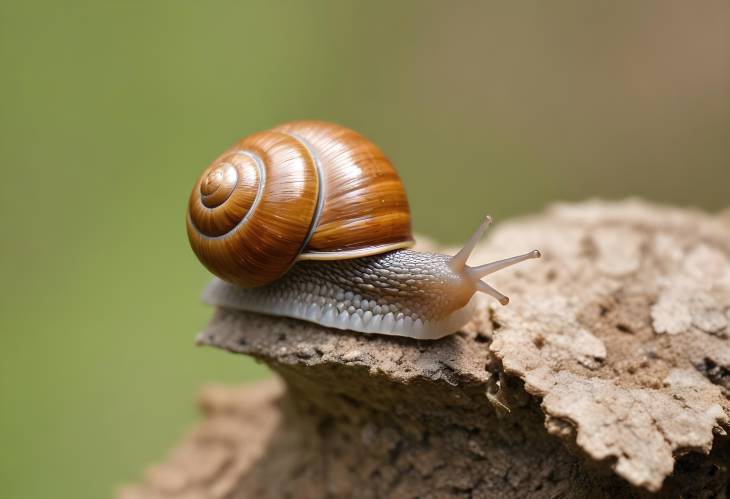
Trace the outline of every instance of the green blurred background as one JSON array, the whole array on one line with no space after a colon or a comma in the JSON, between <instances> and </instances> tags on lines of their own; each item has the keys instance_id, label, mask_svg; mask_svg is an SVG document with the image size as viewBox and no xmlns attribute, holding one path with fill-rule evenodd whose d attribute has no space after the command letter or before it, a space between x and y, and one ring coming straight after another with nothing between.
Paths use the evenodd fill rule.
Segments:
<instances>
[{"instance_id":1,"label":"green blurred background","mask_svg":"<svg viewBox=\"0 0 730 499\"><path fill-rule=\"evenodd\" d=\"M3 281L0 320L0 496L10 498L94 498L110 496L119 484L139 479L146 464L159 459L195 419L194 395L207 382L241 382L265 376L267 371L248 359L192 345L211 312L197 301L207 276L188 248L183 222L188 193L201 170L235 139L286 120L312 118L338 121L364 133L385 150L397 165L409 193L416 230L453 243L464 240L485 211L502 218L539 210L551 201L636 196L715 211L730 204L730 4L726 2L546 2L510 5L469 2L367 2L19 1L0 1L0 158L2 162L0 267Z\"/></svg>"}]
</instances>

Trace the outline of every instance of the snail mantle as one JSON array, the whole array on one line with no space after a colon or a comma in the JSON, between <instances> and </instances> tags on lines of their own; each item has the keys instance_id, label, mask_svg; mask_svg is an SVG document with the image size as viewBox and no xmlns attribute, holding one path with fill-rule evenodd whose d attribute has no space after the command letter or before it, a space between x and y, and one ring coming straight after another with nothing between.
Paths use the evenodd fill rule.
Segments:
<instances>
[{"instance_id":1,"label":"snail mantle","mask_svg":"<svg viewBox=\"0 0 730 499\"><path fill-rule=\"evenodd\" d=\"M205 419L187 436L165 463L150 468L143 483L122 489L121 498L248 497L551 497L722 496L730 486L730 443L728 439L730 404L730 211L715 216L631 200L617 203L595 202L555 205L542 214L501 224L473 256L484 261L526 246L545 250L542 265L510 269L493 279L513 297L510 306L502 307L485 297L461 333L433 342L331 330L306 322L219 309L197 342L254 357L268 364L280 378L245 388L210 387L200 395ZM421 240L421 250L434 246Z\"/></svg>"}]
</instances>

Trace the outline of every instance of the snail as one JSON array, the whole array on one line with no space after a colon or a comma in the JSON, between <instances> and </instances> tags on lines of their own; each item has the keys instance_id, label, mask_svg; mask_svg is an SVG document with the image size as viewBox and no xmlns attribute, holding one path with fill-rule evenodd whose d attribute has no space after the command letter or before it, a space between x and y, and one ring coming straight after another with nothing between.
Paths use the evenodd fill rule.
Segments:
<instances>
[{"instance_id":1,"label":"snail","mask_svg":"<svg viewBox=\"0 0 730 499\"><path fill-rule=\"evenodd\" d=\"M538 250L472 268L466 260L492 220L487 216L463 248L453 256L412 251L411 218L405 190L392 164L374 144L348 128L319 121L298 121L245 137L228 149L206 169L194 187L188 204L187 231L190 244L201 263L217 277L204 292L203 300L215 306L302 319L333 328L434 340L457 331L470 320L477 290L492 296L505 306L509 298L481 280L486 275L525 260L540 257Z\"/></svg>"}]
</instances>

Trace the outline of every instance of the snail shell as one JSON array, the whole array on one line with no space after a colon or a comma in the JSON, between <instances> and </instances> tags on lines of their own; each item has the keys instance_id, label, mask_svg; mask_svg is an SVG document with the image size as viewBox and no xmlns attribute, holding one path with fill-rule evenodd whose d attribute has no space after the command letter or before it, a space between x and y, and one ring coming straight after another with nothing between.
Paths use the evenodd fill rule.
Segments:
<instances>
[{"instance_id":1,"label":"snail shell","mask_svg":"<svg viewBox=\"0 0 730 499\"><path fill-rule=\"evenodd\" d=\"M380 149L356 132L338 125L314 121L300 121L288 123L244 138L223 153L205 170L191 193L187 218L188 237L195 254L211 272L224 280L243 287L257 287L273 282L285 274L297 260L339 260L373 255L413 246L410 213L405 191L395 169Z\"/></svg>"}]
</instances>

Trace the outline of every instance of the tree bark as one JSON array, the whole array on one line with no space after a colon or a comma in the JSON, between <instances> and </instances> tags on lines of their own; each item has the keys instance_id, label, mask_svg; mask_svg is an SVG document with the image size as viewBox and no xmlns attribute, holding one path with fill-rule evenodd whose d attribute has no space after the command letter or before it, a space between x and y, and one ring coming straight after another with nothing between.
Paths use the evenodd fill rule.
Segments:
<instances>
[{"instance_id":1,"label":"tree bark","mask_svg":"<svg viewBox=\"0 0 730 499\"><path fill-rule=\"evenodd\" d=\"M432 342L328 330L305 322L219 309L198 342L255 357L270 366L280 380L243 388L210 387L202 392L203 421L188 435L165 463L151 468L141 484L123 488L120 498L175 498L462 497L726 497L730 492L730 422L730 212L714 215L632 201L613 203L593 202L557 205L542 214L502 224L475 253L471 262L481 262L537 247L545 258L496 274L490 282L511 296L511 304L504 308L483 297L471 322L456 335Z\"/></svg>"}]
</instances>

